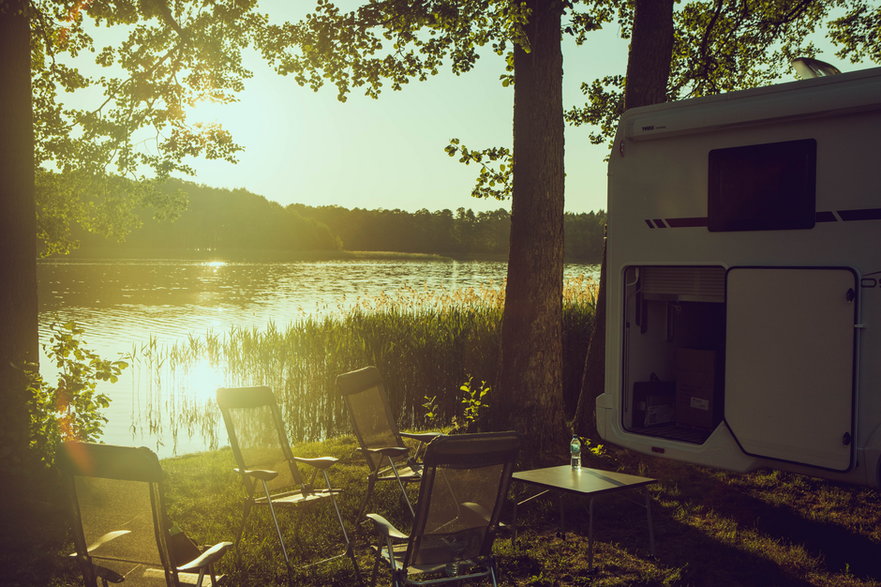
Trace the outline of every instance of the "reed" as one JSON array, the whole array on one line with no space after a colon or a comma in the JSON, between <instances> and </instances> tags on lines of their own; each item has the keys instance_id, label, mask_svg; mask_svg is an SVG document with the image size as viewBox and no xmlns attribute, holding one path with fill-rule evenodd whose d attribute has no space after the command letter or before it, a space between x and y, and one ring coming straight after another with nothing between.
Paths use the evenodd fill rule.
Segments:
<instances>
[{"instance_id":1,"label":"reed","mask_svg":"<svg viewBox=\"0 0 881 587\"><path fill-rule=\"evenodd\" d=\"M419 428L425 424L425 397L435 396L434 424L448 424L461 409L461 385L470 378L492 385L497 371L500 329L504 300L504 288L464 289L451 293L437 293L424 288L409 288L396 295L358 299L354 305L323 317L300 316L283 328L271 323L264 328L236 329L220 334L210 332L166 348L154 342L133 350L130 360L149 377L140 376L148 404L145 421L152 428L163 427L163 434L175 440L180 433L201 435L210 447L217 447L219 414L213 403L213 386L270 385L279 399L290 437L296 441L313 441L335 436L349 429L348 418L335 392L335 376L366 365L377 365L387 382L389 397L403 428ZM576 395L592 321L597 287L588 277L566 281L563 301L564 357L567 407ZM193 366L206 361L222 374L219 381L194 381Z\"/></svg>"}]
</instances>

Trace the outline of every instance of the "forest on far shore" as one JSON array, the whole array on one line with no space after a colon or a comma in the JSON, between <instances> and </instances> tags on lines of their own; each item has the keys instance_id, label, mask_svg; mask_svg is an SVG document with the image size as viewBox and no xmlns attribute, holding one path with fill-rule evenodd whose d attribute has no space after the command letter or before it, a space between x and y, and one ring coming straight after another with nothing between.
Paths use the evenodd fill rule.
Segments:
<instances>
[{"instance_id":1,"label":"forest on far shore","mask_svg":"<svg viewBox=\"0 0 881 587\"><path fill-rule=\"evenodd\" d=\"M170 178L163 183L162 190L183 190L189 203L176 220L155 220L147 209L140 214L142 224L120 243L79 229L75 235L80 245L71 253L76 257L135 257L263 259L281 259L320 254L330 255L344 251L378 251L438 255L456 258L506 259L511 215L504 209L476 213L469 209L407 212L400 210L348 208L337 206L312 206L293 204L286 207L243 189L219 189ZM606 218L605 212L565 213L565 260L572 262L599 263L602 253L602 240Z\"/></svg>"}]
</instances>

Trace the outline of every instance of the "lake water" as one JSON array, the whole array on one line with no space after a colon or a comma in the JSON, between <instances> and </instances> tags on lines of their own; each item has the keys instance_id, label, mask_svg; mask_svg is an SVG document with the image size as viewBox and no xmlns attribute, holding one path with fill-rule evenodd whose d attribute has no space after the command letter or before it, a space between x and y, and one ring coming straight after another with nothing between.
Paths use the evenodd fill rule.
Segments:
<instances>
[{"instance_id":1,"label":"lake water","mask_svg":"<svg viewBox=\"0 0 881 587\"><path fill-rule=\"evenodd\" d=\"M43 261L38 264L40 341L48 341L50 323L74 321L84 328L87 347L112 360L150 342L168 346L210 333L223 334L234 328L262 328L272 323L280 327L309 316L325 316L349 309L366 298L407 291L450 292L466 288L501 287L505 280L506 264L498 262L420 261L383 261L379 260L270 263L211 262L167 260L121 260L71 261ZM106 413L109 419L102 441L117 444L143 444L166 456L207 449L206 441L198 436L171 440L142 424L145 410L162 409L151 400L156 384L151 375L136 368L127 369L119 382L99 388L114 400ZM188 401L213 401L213 389L226 383L222 367L209 365L206 361L191 368L185 379L172 382L176 394L183 394ZM598 276L597 265L568 264L564 270L567 277ZM47 379L54 383L52 369L45 357L40 361Z\"/></svg>"}]
</instances>

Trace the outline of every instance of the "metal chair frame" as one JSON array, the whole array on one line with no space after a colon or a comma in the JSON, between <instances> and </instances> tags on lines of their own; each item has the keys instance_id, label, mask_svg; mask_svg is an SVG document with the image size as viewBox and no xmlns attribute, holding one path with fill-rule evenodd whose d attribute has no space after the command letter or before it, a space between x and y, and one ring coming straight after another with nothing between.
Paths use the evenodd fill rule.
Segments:
<instances>
[{"instance_id":1,"label":"metal chair frame","mask_svg":"<svg viewBox=\"0 0 881 587\"><path fill-rule=\"evenodd\" d=\"M368 485L355 519L361 520L378 481L396 481L411 516L415 518L415 510L406 489L406 484L420 481L422 466L417 460L427 444L443 434L436 432L410 433L400 431L398 427L389 404L384 382L377 368L373 365L339 375L336 380L338 390L347 408L355 435L370 470L367 480ZM385 434L390 441L391 445L377 445L370 442L354 400L360 395L373 392L378 414L384 415ZM404 442L404 437L420 444L413 455Z\"/></svg>"},{"instance_id":2,"label":"metal chair frame","mask_svg":"<svg viewBox=\"0 0 881 587\"><path fill-rule=\"evenodd\" d=\"M410 585L430 585L489 577L493 585L497 585L497 568L492 552L492 546L501 523L500 516L508 491L520 443L520 435L514 431L496 433L466 434L441 437L431 442L426 449L423 471L412 531L408 534L403 533L379 514L368 514L378 538L378 544L373 547L375 555L372 582L375 586L380 563L384 560L390 565L392 586L399 587ZM476 555L463 560L459 556L462 550L446 559L422 561L425 547L437 550L438 527L429 532L427 525L434 497L438 490L448 492L456 506L456 518L467 518L478 523L469 532L482 528L483 533L476 532L482 539ZM455 495L455 488L449 482L447 471L453 469L502 466L490 509L474 502L459 502ZM458 574L463 567L471 570L466 574ZM449 554L456 550L449 545ZM422 581L413 577L426 576Z\"/></svg>"},{"instance_id":3,"label":"metal chair frame","mask_svg":"<svg viewBox=\"0 0 881 587\"><path fill-rule=\"evenodd\" d=\"M286 565L291 568L291 557L284 539L276 510L276 505L295 506L329 498L344 539L344 551L306 566L310 566L345 556L349 556L360 581L360 573L355 556L353 545L346 530L336 497L343 490L332 487L328 471L339 459L329 456L309 458L293 456L275 396L267 386L251 387L223 388L217 389L217 399L226 427L230 443L237 465L234 471L239 474L247 491L243 506L243 517L237 533L236 544L240 542L253 506L264 505L268 507ZM268 483L279 475L279 471L249 468L239 442L239 437L230 411L236 409L252 409L265 408L270 409L279 447L297 488L273 493ZM309 465L312 469L312 474L307 482L297 464ZM314 484L320 472L325 486L316 488ZM258 496L258 487L262 490Z\"/></svg>"},{"instance_id":4,"label":"metal chair frame","mask_svg":"<svg viewBox=\"0 0 881 587\"><path fill-rule=\"evenodd\" d=\"M200 586L207 575L213 585L218 585L223 577L215 574L214 565L234 543L221 542L203 550L190 542L192 559L182 564L175 564L171 542L173 527L165 511L163 483L165 477L157 456L150 449L77 442L64 442L57 452L56 465L62 474L69 498L74 540L76 551L72 556L79 563L86 587L97 587L99 579L102 586L107 587L108 583L119 583L125 580L124 576L104 565L122 563L145 567L145 576L163 580L167 586L176 587L186 584ZM81 512L76 477L99 478L118 481L137 482L147 484L150 498L152 524L160 560L128 560L101 552L101 547L132 533L130 529L122 527L104 534L89 545L86 540L85 524ZM158 564L162 570L154 568Z\"/></svg>"}]
</instances>

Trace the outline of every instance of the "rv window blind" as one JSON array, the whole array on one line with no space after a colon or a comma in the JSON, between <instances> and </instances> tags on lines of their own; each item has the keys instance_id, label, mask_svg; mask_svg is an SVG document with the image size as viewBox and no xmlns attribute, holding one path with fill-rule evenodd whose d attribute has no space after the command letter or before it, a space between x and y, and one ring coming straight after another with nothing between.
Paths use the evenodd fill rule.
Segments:
<instances>
[{"instance_id":1,"label":"rv window blind","mask_svg":"<svg viewBox=\"0 0 881 587\"><path fill-rule=\"evenodd\" d=\"M708 229L712 231L776 230L813 228L816 215L816 143L814 139L801 140L710 150L708 166Z\"/></svg>"},{"instance_id":2,"label":"rv window blind","mask_svg":"<svg viewBox=\"0 0 881 587\"><path fill-rule=\"evenodd\" d=\"M640 277L643 294L647 300L685 301L721 303L725 301L725 272L722 267L656 266L646 266L640 268Z\"/></svg>"}]
</instances>

